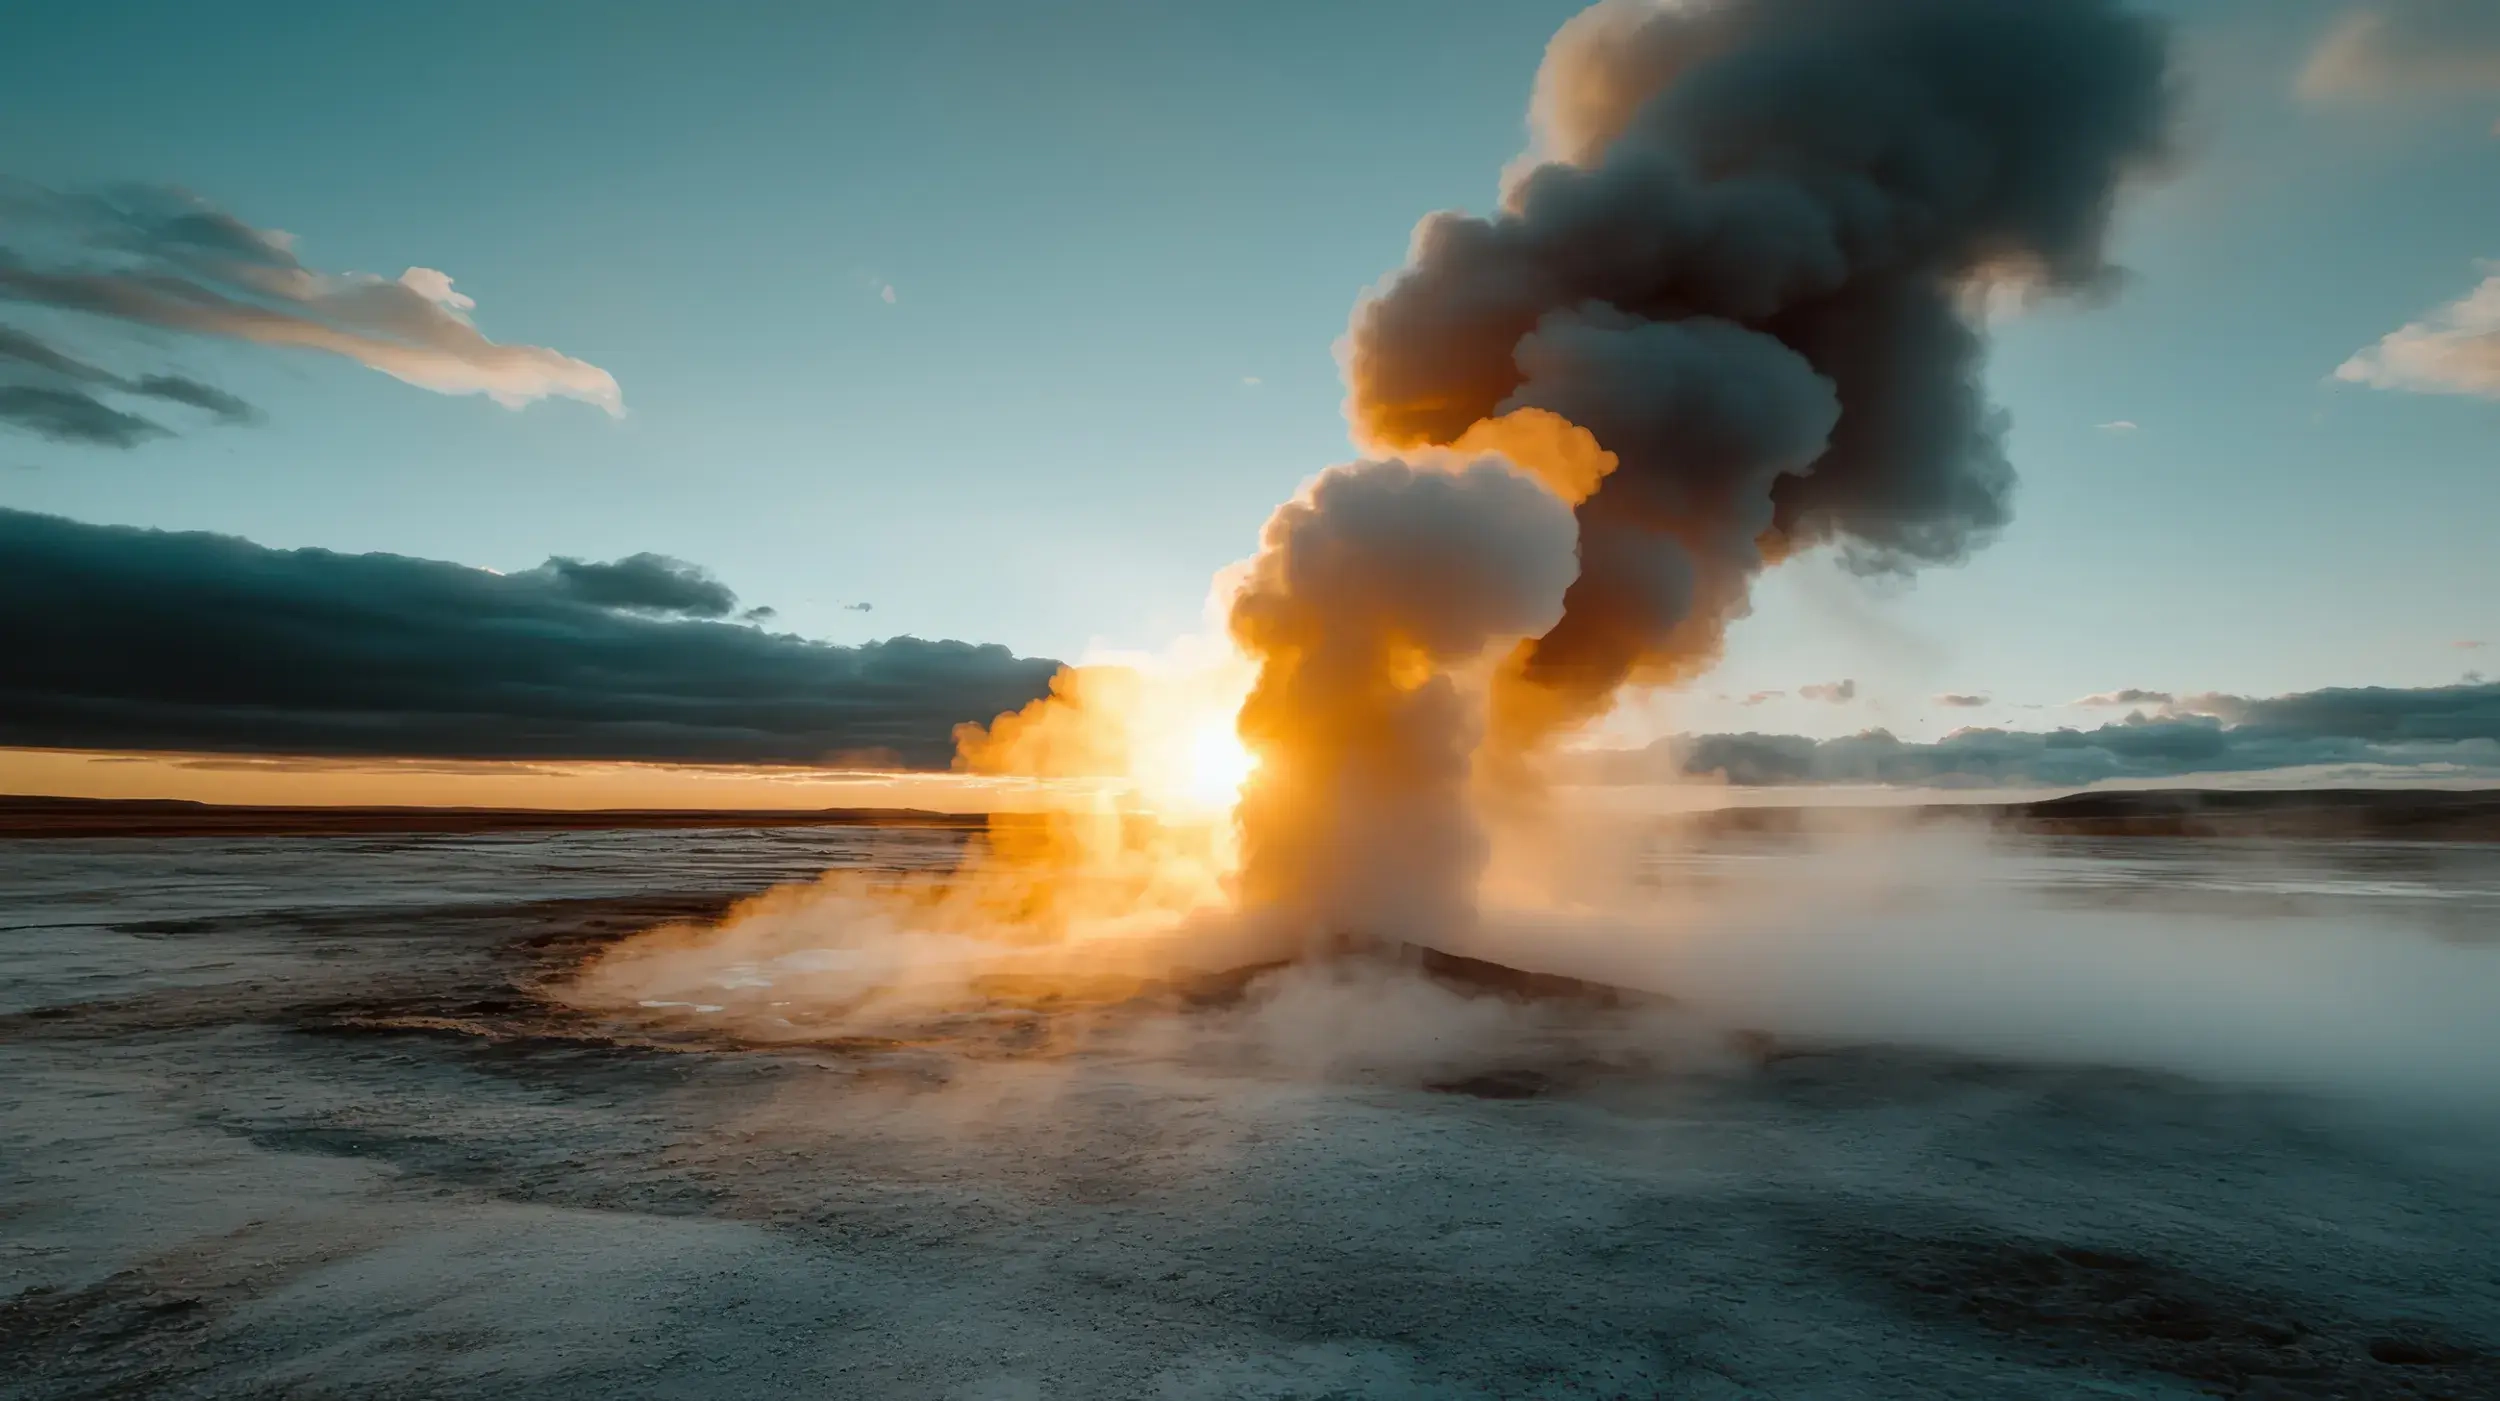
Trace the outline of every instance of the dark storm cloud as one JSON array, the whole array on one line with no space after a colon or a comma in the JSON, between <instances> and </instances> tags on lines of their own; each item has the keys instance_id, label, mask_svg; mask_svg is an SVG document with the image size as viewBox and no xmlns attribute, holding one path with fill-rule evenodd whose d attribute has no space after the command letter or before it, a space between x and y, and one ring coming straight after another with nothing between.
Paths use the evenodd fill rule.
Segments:
<instances>
[{"instance_id":1,"label":"dark storm cloud","mask_svg":"<svg viewBox=\"0 0 2500 1401\"><path fill-rule=\"evenodd\" d=\"M1880 730L1821 741L1801 736L1751 733L1676 737L1637 751L1590 757L1589 774L1601 781L1640 782L1713 774L1745 786L1835 783L1916 786L2072 786L2101 781L2258 772L2319 766L2354 766L2453 775L2500 775L2500 685L2474 684L2420 689L2361 688L2325 690L2261 699L2214 695L2187 698L2162 717L2137 716L2091 729L2031 732L1986 728L1963 729L1933 743L1909 742Z\"/></svg>"},{"instance_id":2,"label":"dark storm cloud","mask_svg":"<svg viewBox=\"0 0 2500 1401\"><path fill-rule=\"evenodd\" d=\"M1732 0L1672 5L1605 0L1558 33L1537 82L1538 149L1491 218L1440 212L1417 228L1410 265L1356 311L1348 342L1349 413L1361 438L1387 449L1456 442L1477 421L1533 407L1568 417L1621 460L1579 508L1583 562L1561 621L1534 646L1525 673L1564 701L1557 713L1590 715L1634 672L1669 680L1707 661L1765 562L1823 543L1866 571L1957 561L2010 519L2014 474L2003 449L2004 419L1982 392L1984 341L1974 307L2005 292L2095 292L2113 283L2102 246L2123 180L2165 158L2172 101L2164 29L2112 0Z\"/></svg>"},{"instance_id":3,"label":"dark storm cloud","mask_svg":"<svg viewBox=\"0 0 2500 1401\"><path fill-rule=\"evenodd\" d=\"M531 573L545 575L562 591L582 601L605 607L709 618L727 617L736 607L736 594L697 565L646 551L609 563L590 562L555 556ZM753 611L771 617L770 608Z\"/></svg>"},{"instance_id":4,"label":"dark storm cloud","mask_svg":"<svg viewBox=\"0 0 2500 1401\"><path fill-rule=\"evenodd\" d=\"M449 758L632 759L702 762L816 762L840 754L887 749L913 765L943 765L952 754L952 726L1014 709L1044 693L1056 664L989 646L906 638L842 648L723 622L657 617L589 600L557 569L507 575L397 555L271 550L234 537L101 526L0 509L0 714L0 745ZM652 581L648 567L602 577ZM701 599L700 590L681 586L676 600Z\"/></svg>"},{"instance_id":5,"label":"dark storm cloud","mask_svg":"<svg viewBox=\"0 0 2500 1401\"><path fill-rule=\"evenodd\" d=\"M249 404L222 390L182 376L157 373L130 379L76 358L24 330L0 324L0 423L60 442L125 448L172 433L165 425L106 403L102 395L113 394L153 399L208 411L224 423L250 422L256 415Z\"/></svg>"}]
</instances>

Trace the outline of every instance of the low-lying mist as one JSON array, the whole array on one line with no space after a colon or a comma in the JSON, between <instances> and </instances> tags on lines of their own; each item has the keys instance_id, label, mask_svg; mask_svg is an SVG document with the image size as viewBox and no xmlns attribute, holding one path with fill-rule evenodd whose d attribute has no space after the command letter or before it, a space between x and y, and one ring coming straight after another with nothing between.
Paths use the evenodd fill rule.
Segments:
<instances>
[{"instance_id":1,"label":"low-lying mist","mask_svg":"<svg viewBox=\"0 0 2500 1401\"><path fill-rule=\"evenodd\" d=\"M955 877L882 877L842 871L748 901L717 925L658 928L609 949L558 991L581 1008L742 1044L864 1043L993 1056L1123 1055L1301 1078L1425 1084L1510 1072L1675 1075L1722 1071L1770 1048L1911 1046L1986 1058L2170 1072L2204 1081L2500 1107L2488 1067L2500 1058L2500 1025L2488 1013L2495 948L2451 915L2458 891L2320 871L2327 847L2154 842L2149 856L1950 827L1871 827L1862 813L1845 830L1730 844L1647 823L1595 818L1549 825L1536 843L1499 846L1482 914L1414 941L1446 953L1603 986L1555 992L1425 965L1414 948L1315 958L1216 901L1119 885L1072 895L1067 877L978 853Z\"/></svg>"},{"instance_id":2,"label":"low-lying mist","mask_svg":"<svg viewBox=\"0 0 2500 1401\"><path fill-rule=\"evenodd\" d=\"M1596 980L1669 992L1706 1020L1800 1039L1918 1045L1984 1056L2131 1067L2230 1082L2500 1102L2489 1068L2500 1055L2500 1025L2488 1013L2500 949L2444 915L2449 893L2419 882L2401 891L2320 869L2335 853L2325 845L2178 844L2152 872L2126 870L2119 855L1961 828L1866 829L1759 846L1716 863L1721 874L1700 891L1672 864L1647 899L1591 900L1572 910L1512 909L1489 914L1462 951Z\"/></svg>"}]
</instances>

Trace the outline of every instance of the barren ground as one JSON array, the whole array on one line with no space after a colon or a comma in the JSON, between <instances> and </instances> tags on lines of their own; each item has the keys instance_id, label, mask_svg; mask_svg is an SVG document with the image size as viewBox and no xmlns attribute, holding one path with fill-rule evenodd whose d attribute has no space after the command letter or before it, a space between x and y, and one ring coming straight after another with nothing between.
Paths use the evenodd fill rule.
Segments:
<instances>
[{"instance_id":1,"label":"barren ground","mask_svg":"<svg viewBox=\"0 0 2500 1401\"><path fill-rule=\"evenodd\" d=\"M1003 1040L745 1048L643 1035L543 1004L531 989L606 940L835 863L945 865L956 831L795 831L0 843L0 1397L998 1398L2500 1396L2500 1178L2483 1121L2089 1065L2035 1064L1878 1045L1784 1045L1646 1073L1555 1078L1534 1067L1435 1087L1375 1076L1305 1078L1109 1047L1020 1056Z\"/></svg>"}]
</instances>

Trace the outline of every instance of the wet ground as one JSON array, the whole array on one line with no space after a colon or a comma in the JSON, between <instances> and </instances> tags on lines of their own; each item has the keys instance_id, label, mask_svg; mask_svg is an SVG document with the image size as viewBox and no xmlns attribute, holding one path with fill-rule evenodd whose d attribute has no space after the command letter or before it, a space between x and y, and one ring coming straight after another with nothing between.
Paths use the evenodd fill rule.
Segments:
<instances>
[{"instance_id":1,"label":"wet ground","mask_svg":"<svg viewBox=\"0 0 2500 1401\"><path fill-rule=\"evenodd\" d=\"M961 833L804 831L0 844L0 1397L996 1398L2500 1396L2500 1130L2471 1097L2387 1099L2092 1061L1977 1054L1904 1038L1716 1037L1713 1052L1576 1077L1524 1064L1450 1078L1292 1073L1127 1038L1019 1055L1006 1043L793 1044L767 1050L603 1020L543 1000L544 983L613 939L833 865L944 869ZM2031 904L2170 919L2300 920L2324 905L2451 948L2480 948L2500 893L2483 853L2399 846L2247 854L2184 842L2033 843L1987 870ZM1659 857L1658 879L1697 889L1757 884L1777 852L1742 844Z\"/></svg>"}]
</instances>

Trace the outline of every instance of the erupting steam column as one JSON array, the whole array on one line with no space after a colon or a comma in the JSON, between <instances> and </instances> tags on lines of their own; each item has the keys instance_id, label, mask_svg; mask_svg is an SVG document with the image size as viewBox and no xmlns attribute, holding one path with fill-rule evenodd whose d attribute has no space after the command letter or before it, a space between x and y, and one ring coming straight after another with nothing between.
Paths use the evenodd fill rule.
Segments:
<instances>
[{"instance_id":1,"label":"erupting steam column","mask_svg":"<svg viewBox=\"0 0 2500 1401\"><path fill-rule=\"evenodd\" d=\"M1230 624L1262 669L1240 726L1261 762L1241 805L1243 906L1323 941L1425 937L1470 917L1484 843L1468 802L1476 757L1512 767L1557 736L1602 714L1625 683L1681 680L1710 662L1765 564L1824 543L1861 571L1897 571L1960 558L2008 520L2013 473L1982 386L1981 304L2103 285L2108 216L2124 178L2161 162L2172 103L2162 26L2107 0L1606 0L1568 23L1550 44L1531 111L1537 142L1490 218L1437 212L1417 228L1411 264L1352 318L1348 411L1359 441L1409 459L1336 468L1273 518ZM1500 450L1542 486L1470 453Z\"/></svg>"},{"instance_id":2,"label":"erupting steam column","mask_svg":"<svg viewBox=\"0 0 2500 1401\"><path fill-rule=\"evenodd\" d=\"M1480 718L1450 669L1553 624L1573 573L1573 521L1563 501L1498 458L1440 467L1391 460L1336 467L1273 516L1229 618L1234 638L1261 666L1240 716L1241 733L1261 759L1240 801L1240 901L1251 917L1282 921L1279 934L1316 948L1432 937L1470 919L1485 848L1466 791Z\"/></svg>"}]
</instances>

